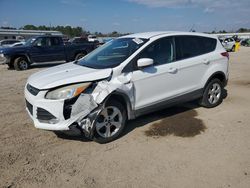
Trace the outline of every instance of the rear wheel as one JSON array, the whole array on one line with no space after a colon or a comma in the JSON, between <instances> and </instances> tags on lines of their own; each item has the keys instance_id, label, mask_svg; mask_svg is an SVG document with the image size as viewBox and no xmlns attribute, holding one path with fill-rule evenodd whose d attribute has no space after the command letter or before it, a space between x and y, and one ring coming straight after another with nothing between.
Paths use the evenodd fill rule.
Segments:
<instances>
[{"instance_id":1,"label":"rear wheel","mask_svg":"<svg viewBox=\"0 0 250 188\"><path fill-rule=\"evenodd\" d=\"M114 100L112 101L108 102L98 116L95 123L95 128L94 141L98 142L99 143L106 143L112 141L118 137L122 132L125 126L126 120L126 111L122 104L119 102Z\"/></svg>"},{"instance_id":2,"label":"rear wheel","mask_svg":"<svg viewBox=\"0 0 250 188\"><path fill-rule=\"evenodd\" d=\"M29 63L27 59L23 57L19 57L17 58L16 58L14 62L14 66L15 70L19 70L17 71L23 70L27 70L29 67Z\"/></svg>"},{"instance_id":3,"label":"rear wheel","mask_svg":"<svg viewBox=\"0 0 250 188\"><path fill-rule=\"evenodd\" d=\"M9 71L10 70L13 70L14 68L14 64L15 63L11 62L7 64L8 66Z\"/></svg>"},{"instance_id":4,"label":"rear wheel","mask_svg":"<svg viewBox=\"0 0 250 188\"><path fill-rule=\"evenodd\" d=\"M77 60L82 58L87 54L83 53L80 53L76 55L75 60Z\"/></svg>"},{"instance_id":5,"label":"rear wheel","mask_svg":"<svg viewBox=\"0 0 250 188\"><path fill-rule=\"evenodd\" d=\"M217 78L212 80L206 85L203 95L203 96L200 102L200 105L207 108L212 108L217 106L222 102L223 96L222 94L223 90L222 82L218 79Z\"/></svg>"}]
</instances>

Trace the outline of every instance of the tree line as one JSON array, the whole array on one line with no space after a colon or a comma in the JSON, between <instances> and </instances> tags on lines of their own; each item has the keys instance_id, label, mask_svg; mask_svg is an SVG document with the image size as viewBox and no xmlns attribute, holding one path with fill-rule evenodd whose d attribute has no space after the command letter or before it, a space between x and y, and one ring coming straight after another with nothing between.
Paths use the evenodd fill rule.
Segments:
<instances>
[{"instance_id":1,"label":"tree line","mask_svg":"<svg viewBox=\"0 0 250 188\"><path fill-rule=\"evenodd\" d=\"M129 34L131 33L120 33L116 31L114 31L110 33L106 33L96 32L92 33L88 31L85 31L82 27L76 26L78 27L64 26L44 26L46 25L37 26L29 24L27 25L25 25L18 29L31 30L39 30L48 31L52 30L55 31L59 31L63 34L71 38L71 37L82 36L88 36L86 35L92 34L96 35L98 37L117 37ZM237 32L239 33L250 32L250 29L246 28L239 28L238 30L234 31L228 31L231 32ZM209 33L227 33L229 32L225 30L221 30L219 31L213 31ZM9 27L0 27L2 29L15 29L17 28Z\"/></svg>"},{"instance_id":2,"label":"tree line","mask_svg":"<svg viewBox=\"0 0 250 188\"><path fill-rule=\"evenodd\" d=\"M116 31L114 31L110 33L106 33L96 32L92 33L88 31L85 31L82 27L60 26L44 26L46 25L37 26L29 24L27 25L25 25L18 29L29 30L37 30L48 31L52 30L55 31L59 31L63 34L71 38L72 37L86 36L92 34L96 35L98 37L117 37L129 34L131 33L120 33ZM18 28L8 27L1 27L1 29L16 29Z\"/></svg>"}]
</instances>

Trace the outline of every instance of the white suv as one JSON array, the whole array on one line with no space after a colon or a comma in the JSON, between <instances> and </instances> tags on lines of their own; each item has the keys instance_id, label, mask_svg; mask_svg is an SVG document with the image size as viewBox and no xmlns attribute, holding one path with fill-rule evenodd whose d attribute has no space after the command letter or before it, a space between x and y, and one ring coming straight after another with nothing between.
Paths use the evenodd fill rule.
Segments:
<instances>
[{"instance_id":1,"label":"white suv","mask_svg":"<svg viewBox=\"0 0 250 188\"><path fill-rule=\"evenodd\" d=\"M235 41L233 38L225 38L227 39L222 39L220 40L224 48L228 51L234 52L235 50L235 46L236 42Z\"/></svg>"},{"instance_id":2,"label":"white suv","mask_svg":"<svg viewBox=\"0 0 250 188\"><path fill-rule=\"evenodd\" d=\"M222 46L220 42L216 37L206 34L179 32L152 32L127 35L111 41L100 47L80 60L51 68L34 74L29 78L25 87L26 108L36 127L41 129L52 130L63 130L78 129L88 137L100 143L105 143L113 140L119 136L124 129L126 121L137 117L144 114L183 102L199 99L202 106L210 108L218 105L223 101L222 92L227 83L228 77L228 54Z\"/></svg>"}]
</instances>

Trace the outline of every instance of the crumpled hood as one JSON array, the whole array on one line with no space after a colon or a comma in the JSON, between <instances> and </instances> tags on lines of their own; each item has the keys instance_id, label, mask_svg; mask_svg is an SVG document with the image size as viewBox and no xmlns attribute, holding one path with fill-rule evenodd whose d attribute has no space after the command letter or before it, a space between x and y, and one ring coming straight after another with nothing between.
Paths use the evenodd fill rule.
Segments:
<instances>
[{"instance_id":1,"label":"crumpled hood","mask_svg":"<svg viewBox=\"0 0 250 188\"><path fill-rule=\"evenodd\" d=\"M93 81L101 79L104 79L110 76L112 70L111 68L105 69L94 69L74 64L72 61L71 63L67 63L62 65L57 66L41 71L30 76L28 80L28 83L34 87L40 89L48 89L68 84L82 82Z\"/></svg>"}]
</instances>

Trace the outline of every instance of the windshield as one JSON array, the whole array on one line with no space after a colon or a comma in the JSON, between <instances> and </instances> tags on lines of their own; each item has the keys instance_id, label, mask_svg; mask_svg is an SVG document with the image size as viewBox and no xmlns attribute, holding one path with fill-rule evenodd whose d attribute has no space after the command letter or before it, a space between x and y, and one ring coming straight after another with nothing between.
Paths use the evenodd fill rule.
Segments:
<instances>
[{"instance_id":1,"label":"windshield","mask_svg":"<svg viewBox=\"0 0 250 188\"><path fill-rule=\"evenodd\" d=\"M84 58L79 60L77 63L79 65L85 66L96 69L112 68L117 66L123 62L125 60L137 50L146 42L147 42L147 39L131 38L120 38L111 41L98 48Z\"/></svg>"}]
</instances>

